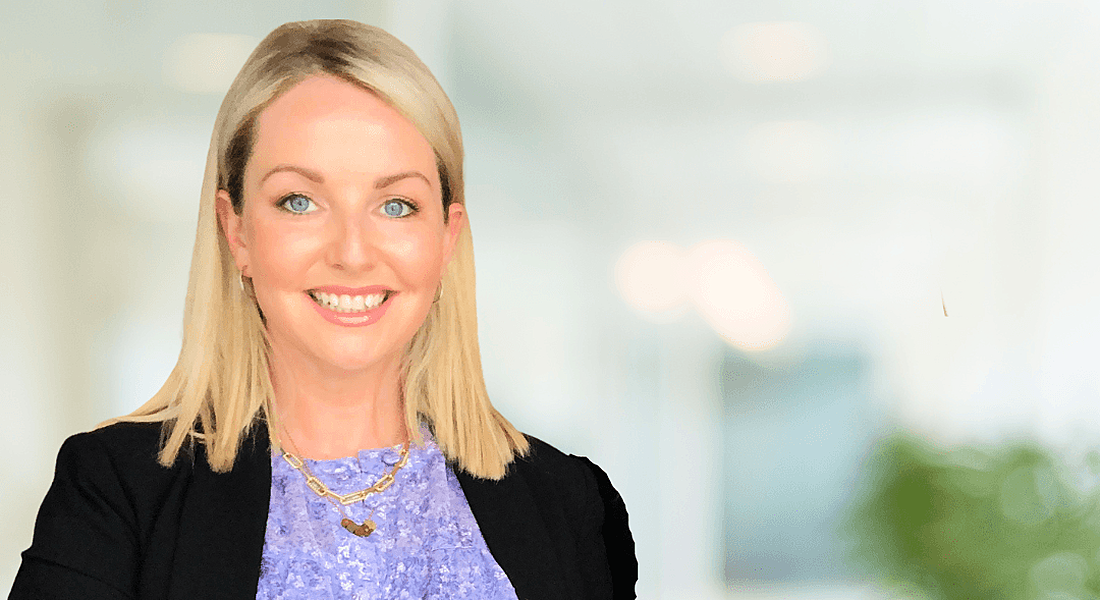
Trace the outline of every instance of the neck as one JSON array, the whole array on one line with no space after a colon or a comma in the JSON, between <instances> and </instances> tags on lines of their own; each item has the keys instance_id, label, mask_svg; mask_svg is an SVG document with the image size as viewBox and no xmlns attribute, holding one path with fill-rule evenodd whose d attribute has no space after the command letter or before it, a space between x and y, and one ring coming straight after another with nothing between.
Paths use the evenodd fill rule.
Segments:
<instances>
[{"instance_id":1,"label":"neck","mask_svg":"<svg viewBox=\"0 0 1100 600\"><path fill-rule=\"evenodd\" d=\"M356 455L359 450L396 445L408 440L398 364L386 365L382 368L356 373L323 373L301 369L286 369L287 361L272 360L272 381L275 393L276 421L281 444L303 458L330 459Z\"/></svg>"}]
</instances>

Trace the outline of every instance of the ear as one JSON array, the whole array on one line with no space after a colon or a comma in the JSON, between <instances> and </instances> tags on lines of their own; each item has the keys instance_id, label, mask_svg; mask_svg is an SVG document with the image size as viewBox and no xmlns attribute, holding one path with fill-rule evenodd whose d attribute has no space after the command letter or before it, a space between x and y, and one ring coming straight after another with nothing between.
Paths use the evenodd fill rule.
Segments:
<instances>
[{"instance_id":1,"label":"ear","mask_svg":"<svg viewBox=\"0 0 1100 600\"><path fill-rule=\"evenodd\" d=\"M242 275L249 277L249 254L245 239L242 236L243 230L242 219L233 209L229 194L226 190L218 190L215 199L218 218L222 232L225 236L231 253L238 269Z\"/></svg>"},{"instance_id":2,"label":"ear","mask_svg":"<svg viewBox=\"0 0 1100 600\"><path fill-rule=\"evenodd\" d=\"M448 208L448 219L446 225L447 230L445 244L445 264L449 262L457 243L458 238L466 224L466 213L463 205L453 201Z\"/></svg>"}]
</instances>

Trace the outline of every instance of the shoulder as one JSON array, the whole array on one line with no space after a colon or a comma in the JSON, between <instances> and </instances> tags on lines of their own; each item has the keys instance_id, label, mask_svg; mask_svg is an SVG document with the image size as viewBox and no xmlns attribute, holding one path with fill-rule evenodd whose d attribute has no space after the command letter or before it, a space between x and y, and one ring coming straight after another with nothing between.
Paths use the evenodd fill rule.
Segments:
<instances>
[{"instance_id":1,"label":"shoulder","mask_svg":"<svg viewBox=\"0 0 1100 600\"><path fill-rule=\"evenodd\" d=\"M537 438L528 435L529 453L514 460L506 477L521 477L533 491L536 503L541 504L543 513L559 511L573 527L579 540L589 539L596 547L590 558L597 563L606 561L615 598L633 598L638 572L634 540L631 533L625 503L605 471L588 458L565 453ZM593 572L586 575L590 579L602 579L602 574Z\"/></svg>"},{"instance_id":2,"label":"shoulder","mask_svg":"<svg viewBox=\"0 0 1100 600\"><path fill-rule=\"evenodd\" d=\"M633 541L627 524L625 506L604 472L586 458L564 453L539 439L527 435L529 451L514 459L501 480L478 479L456 469L456 474L490 551L511 580L519 597L602 598L633 598L638 573Z\"/></svg>"},{"instance_id":3,"label":"shoulder","mask_svg":"<svg viewBox=\"0 0 1100 600\"><path fill-rule=\"evenodd\" d=\"M160 446L162 423L157 423L121 422L71 436L62 445L62 453L79 451L90 452L105 452L111 454L131 454L136 451L141 454L156 453Z\"/></svg>"},{"instance_id":4,"label":"shoulder","mask_svg":"<svg viewBox=\"0 0 1100 600\"><path fill-rule=\"evenodd\" d=\"M518 457L510 464L505 478L521 479L534 489L543 493L542 501L563 501L575 506L599 513L610 503L622 503L622 499L605 472L587 457L568 454L533 436L526 435L529 445L528 453ZM602 519L605 515L597 514L595 518Z\"/></svg>"},{"instance_id":5,"label":"shoulder","mask_svg":"<svg viewBox=\"0 0 1100 600\"><path fill-rule=\"evenodd\" d=\"M505 477L493 486L501 490L523 490L524 499L532 502L541 518L559 521L554 527L566 526L577 531L589 529L602 518L602 504L595 474L587 459L562 452L553 446L537 438L527 435L529 449L524 455L518 456L508 466Z\"/></svg>"},{"instance_id":6,"label":"shoulder","mask_svg":"<svg viewBox=\"0 0 1100 600\"><path fill-rule=\"evenodd\" d=\"M107 507L133 525L151 518L166 489L187 478L193 463L184 452L172 467L165 467L158 462L158 454L161 447L161 424L124 422L71 436L62 445L58 453L53 482L43 506L44 511L53 506L64 506L70 503L91 503Z\"/></svg>"},{"instance_id":7,"label":"shoulder","mask_svg":"<svg viewBox=\"0 0 1100 600\"><path fill-rule=\"evenodd\" d=\"M123 422L71 436L63 444L59 450L55 475L61 475L67 468L79 479L97 479L109 477L118 477L149 483L149 479L164 475L171 471L158 463L157 459L161 444L161 424ZM179 464L189 460L181 456Z\"/></svg>"},{"instance_id":8,"label":"shoulder","mask_svg":"<svg viewBox=\"0 0 1100 600\"><path fill-rule=\"evenodd\" d=\"M159 424L125 423L70 436L59 451L52 484L39 510L31 546L23 554L23 560L12 594L13 598L40 597L43 590L86 590L82 598L115 597L132 592L141 548L148 535L149 515L153 513L159 497L172 480L172 470L160 466L156 459L160 436Z\"/></svg>"},{"instance_id":9,"label":"shoulder","mask_svg":"<svg viewBox=\"0 0 1100 600\"><path fill-rule=\"evenodd\" d=\"M531 436L526 436L529 446L527 452L514 458L508 466L504 477L498 480L478 478L456 468L455 472L472 507L496 507L513 503L520 503L536 510L524 512L525 519L540 516L545 519L551 516L565 521L571 525L581 525L592 517L591 513L599 506L598 489L595 476L586 459L564 453L549 444ZM555 523L553 528L558 529L563 523Z\"/></svg>"},{"instance_id":10,"label":"shoulder","mask_svg":"<svg viewBox=\"0 0 1100 600\"><path fill-rule=\"evenodd\" d=\"M571 499L580 504L596 505L598 509L603 509L610 503L623 504L622 499L606 472L588 458L566 453L535 437L528 435L529 449L527 454L516 458L510 466L506 477L518 477L537 488L547 488L551 497Z\"/></svg>"},{"instance_id":11,"label":"shoulder","mask_svg":"<svg viewBox=\"0 0 1100 600\"><path fill-rule=\"evenodd\" d=\"M196 473L195 458L185 451L170 468L158 463L158 454L161 447L161 423L119 423L71 436L63 444L58 452L53 481L40 510L36 528L36 540L65 539L65 535L55 535L49 531L62 532L72 530L71 520L83 513L90 513L97 518L110 518L114 532L124 532L132 542L147 540L153 523L162 517L166 503L183 497ZM84 521L95 522L91 517L84 517Z\"/></svg>"},{"instance_id":12,"label":"shoulder","mask_svg":"<svg viewBox=\"0 0 1100 600\"><path fill-rule=\"evenodd\" d=\"M593 464L588 459L565 453L551 445L533 436L526 435L529 444L528 453L517 457L509 467L507 476L518 476L528 479L544 480L548 483L561 485L568 488L591 487L595 485L594 473L589 466Z\"/></svg>"}]
</instances>

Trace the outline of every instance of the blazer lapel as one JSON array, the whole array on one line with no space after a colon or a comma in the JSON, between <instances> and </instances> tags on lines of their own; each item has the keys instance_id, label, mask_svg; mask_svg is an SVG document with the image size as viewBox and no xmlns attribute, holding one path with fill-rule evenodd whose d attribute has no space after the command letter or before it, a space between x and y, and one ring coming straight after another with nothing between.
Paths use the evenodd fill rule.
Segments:
<instances>
[{"instance_id":1,"label":"blazer lapel","mask_svg":"<svg viewBox=\"0 0 1100 600\"><path fill-rule=\"evenodd\" d=\"M270 499L271 475L271 458L266 428L262 423L256 425L253 434L243 442L236 463L231 471L219 474L211 471L202 450L196 452L193 475L180 520L180 528L170 598L254 600L256 595Z\"/></svg>"},{"instance_id":2,"label":"blazer lapel","mask_svg":"<svg viewBox=\"0 0 1100 600\"><path fill-rule=\"evenodd\" d=\"M565 600L569 597L559 556L528 484L515 472L498 481L475 478L456 467L452 466L491 554L508 576L520 600Z\"/></svg>"}]
</instances>

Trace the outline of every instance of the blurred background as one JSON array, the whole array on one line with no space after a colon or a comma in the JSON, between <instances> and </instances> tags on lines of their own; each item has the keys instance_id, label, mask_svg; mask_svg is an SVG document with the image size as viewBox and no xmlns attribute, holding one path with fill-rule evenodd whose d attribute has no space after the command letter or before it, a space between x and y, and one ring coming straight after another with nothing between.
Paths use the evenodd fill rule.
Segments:
<instances>
[{"instance_id":1,"label":"blurred background","mask_svg":"<svg viewBox=\"0 0 1100 600\"><path fill-rule=\"evenodd\" d=\"M603 466L627 502L637 543L643 598L1091 598L1099 595L1100 521L1096 508L1100 335L1098 159L1100 152L1100 5L1075 0L743 1L694 0L511 2L500 0L169 2L44 0L3 5L0 44L0 173L9 208L0 220L0 376L5 417L0 423L0 589L10 588L62 439L138 406L159 388L175 361L203 166L216 109L235 72L259 39L285 20L342 17L383 26L414 48L447 89L462 119L467 153L468 205L477 255L480 341L493 402L522 429Z\"/></svg>"}]
</instances>

